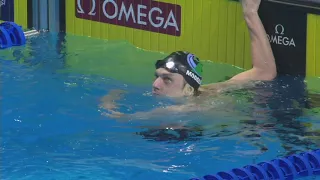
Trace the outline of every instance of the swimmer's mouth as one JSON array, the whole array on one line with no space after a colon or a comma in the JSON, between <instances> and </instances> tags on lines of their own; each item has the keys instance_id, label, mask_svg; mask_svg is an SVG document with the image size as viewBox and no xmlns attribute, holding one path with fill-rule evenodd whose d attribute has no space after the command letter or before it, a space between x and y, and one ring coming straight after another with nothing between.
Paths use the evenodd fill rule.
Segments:
<instances>
[{"instance_id":1,"label":"swimmer's mouth","mask_svg":"<svg viewBox=\"0 0 320 180\"><path fill-rule=\"evenodd\" d=\"M154 95L160 95L160 93L156 91L153 90L152 93Z\"/></svg>"},{"instance_id":2,"label":"swimmer's mouth","mask_svg":"<svg viewBox=\"0 0 320 180\"><path fill-rule=\"evenodd\" d=\"M159 95L160 93L159 94L159 89L155 87L153 87L152 90L152 94L155 95Z\"/></svg>"}]
</instances>

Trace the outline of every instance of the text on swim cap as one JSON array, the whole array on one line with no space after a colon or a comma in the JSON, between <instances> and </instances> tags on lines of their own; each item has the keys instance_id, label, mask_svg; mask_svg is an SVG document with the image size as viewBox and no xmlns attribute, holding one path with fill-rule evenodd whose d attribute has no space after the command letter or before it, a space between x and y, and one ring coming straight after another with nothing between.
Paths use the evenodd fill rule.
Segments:
<instances>
[{"instance_id":1,"label":"text on swim cap","mask_svg":"<svg viewBox=\"0 0 320 180\"><path fill-rule=\"evenodd\" d=\"M200 86L201 82L201 81L199 77L195 75L192 71L187 70L186 75L190 77L196 81Z\"/></svg>"}]
</instances>

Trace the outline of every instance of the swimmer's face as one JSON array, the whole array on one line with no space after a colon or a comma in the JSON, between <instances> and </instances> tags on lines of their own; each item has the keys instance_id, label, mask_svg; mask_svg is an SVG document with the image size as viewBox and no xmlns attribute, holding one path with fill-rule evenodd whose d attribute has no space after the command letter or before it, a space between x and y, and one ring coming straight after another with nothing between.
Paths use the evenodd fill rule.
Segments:
<instances>
[{"instance_id":1,"label":"swimmer's face","mask_svg":"<svg viewBox=\"0 0 320 180\"><path fill-rule=\"evenodd\" d=\"M183 91L185 84L185 82L183 76L177 73L172 73L163 68L160 68L156 70L155 75L155 80L153 84L153 94L158 95L162 95L172 97L179 97L184 95Z\"/></svg>"}]
</instances>

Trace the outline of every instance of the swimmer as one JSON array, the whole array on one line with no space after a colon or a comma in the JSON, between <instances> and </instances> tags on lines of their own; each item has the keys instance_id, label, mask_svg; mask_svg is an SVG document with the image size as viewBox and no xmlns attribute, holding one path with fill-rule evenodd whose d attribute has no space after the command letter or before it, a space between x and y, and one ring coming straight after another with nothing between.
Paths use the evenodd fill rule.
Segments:
<instances>
[{"instance_id":1,"label":"swimmer","mask_svg":"<svg viewBox=\"0 0 320 180\"><path fill-rule=\"evenodd\" d=\"M203 110L199 105L199 100L205 99L209 96L215 95L222 92L249 86L257 82L273 80L277 75L275 59L263 25L258 14L258 10L261 2L261 0L239 0L242 6L244 18L250 35L251 45L252 68L234 76L229 80L222 82L202 85L202 65L199 59L192 53L181 51L174 52L165 58L161 60L156 61L155 66L155 75L156 77L153 83L152 93L155 95L171 97L186 97L193 100L184 105L170 106L166 108L156 109L154 111L147 113L137 113L135 117L140 118L144 117L149 119L151 115L160 114L170 111L179 112ZM109 105L115 101L103 101L101 105L111 113L107 116L116 117L120 117L125 115L109 107L116 107L113 105ZM107 99L108 95L103 99Z\"/></svg>"}]
</instances>

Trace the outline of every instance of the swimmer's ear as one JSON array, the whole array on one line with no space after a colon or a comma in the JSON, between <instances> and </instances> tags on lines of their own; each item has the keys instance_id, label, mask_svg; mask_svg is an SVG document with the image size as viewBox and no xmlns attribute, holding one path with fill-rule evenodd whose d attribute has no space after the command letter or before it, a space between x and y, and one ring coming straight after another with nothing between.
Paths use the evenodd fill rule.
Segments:
<instances>
[{"instance_id":1,"label":"swimmer's ear","mask_svg":"<svg viewBox=\"0 0 320 180\"><path fill-rule=\"evenodd\" d=\"M194 88L188 84L187 84L184 86L183 93L185 96L192 96L194 93Z\"/></svg>"}]
</instances>

